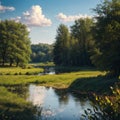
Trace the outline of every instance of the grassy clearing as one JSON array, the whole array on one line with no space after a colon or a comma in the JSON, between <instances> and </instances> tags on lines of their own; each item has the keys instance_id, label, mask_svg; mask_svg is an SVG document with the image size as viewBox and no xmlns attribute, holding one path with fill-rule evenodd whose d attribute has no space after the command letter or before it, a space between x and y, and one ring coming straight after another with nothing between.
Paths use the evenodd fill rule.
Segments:
<instances>
[{"instance_id":1,"label":"grassy clearing","mask_svg":"<svg viewBox=\"0 0 120 120\"><path fill-rule=\"evenodd\" d=\"M5 68L0 68L0 75L32 75L37 74L44 71L43 70L42 68L31 68L33 67L23 68L25 69L18 67L9 67Z\"/></svg>"}]
</instances>

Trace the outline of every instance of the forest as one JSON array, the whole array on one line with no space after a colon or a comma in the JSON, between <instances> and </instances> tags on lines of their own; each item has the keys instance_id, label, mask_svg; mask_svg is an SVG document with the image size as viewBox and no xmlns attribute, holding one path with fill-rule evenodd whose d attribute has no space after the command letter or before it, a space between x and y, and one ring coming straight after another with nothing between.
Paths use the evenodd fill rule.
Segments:
<instances>
[{"instance_id":1,"label":"forest","mask_svg":"<svg viewBox=\"0 0 120 120\"><path fill-rule=\"evenodd\" d=\"M29 62L33 63L48 62L53 62L53 45L52 45L41 43L37 44L32 44L31 47L32 52L31 57L31 61Z\"/></svg>"}]
</instances>

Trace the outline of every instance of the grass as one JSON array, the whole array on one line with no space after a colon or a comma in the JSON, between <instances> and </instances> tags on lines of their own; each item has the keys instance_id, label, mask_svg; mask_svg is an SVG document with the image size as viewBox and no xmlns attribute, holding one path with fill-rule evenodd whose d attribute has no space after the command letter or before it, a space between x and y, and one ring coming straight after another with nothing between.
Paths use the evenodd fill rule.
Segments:
<instances>
[{"instance_id":1,"label":"grass","mask_svg":"<svg viewBox=\"0 0 120 120\"><path fill-rule=\"evenodd\" d=\"M35 75L37 76L33 75L29 76L24 75L20 75L14 76L16 75L9 75L11 76L4 75L0 76L0 85L3 86L16 85L25 84L23 85L27 84L32 83L40 84L46 86L51 86L57 88L68 88L76 79L81 78L96 77L96 76L106 74L99 71L81 71L79 72L74 72L61 74L55 75L47 75L41 76Z\"/></svg>"},{"instance_id":2,"label":"grass","mask_svg":"<svg viewBox=\"0 0 120 120\"><path fill-rule=\"evenodd\" d=\"M105 72L101 72L96 70L91 70L81 69L81 71L75 72L65 73L53 75L41 75L43 76L33 74L41 72L43 71L43 69L37 68L28 68L24 69L20 68L0 68L0 73L2 73L2 75L0 75L0 116L1 120L7 120L5 119L11 120L15 119L16 120L30 120L30 119L34 120L32 112L34 111L33 108L34 107L23 98L27 96L25 96L24 93L26 90L26 88L22 87L30 84L32 83L47 86L51 86L58 89L66 89L72 91L76 91L80 93L85 92L90 93L88 92L93 92L103 94L108 94L110 90L109 88L115 84L115 82L119 82L119 79L115 79L107 78L103 75L105 75ZM25 73L30 73L30 75L29 75ZM9 76L8 74L9 72Z\"/></svg>"},{"instance_id":3,"label":"grass","mask_svg":"<svg viewBox=\"0 0 120 120\"><path fill-rule=\"evenodd\" d=\"M43 76L35 75L29 75L31 76L25 75L26 71L27 73L31 71L33 74L33 71L41 70L42 72L42 69L36 68L27 69L15 68L10 69L4 68L0 68L0 70L3 70L4 72L4 74L2 75L0 75L0 86L12 86L23 85L27 85L31 83L39 84L45 86L51 86L55 88L62 89L66 89L68 88L69 90L85 92L94 92L102 94L103 93L109 93L110 89L109 91L110 86L113 86L115 82L119 82L119 79L116 79L104 77L105 73L106 72L102 72L95 70L83 70L76 72L65 73L53 75L41 75ZM15 75L15 71L17 71L17 69L19 73L21 69L21 71L22 75ZM11 75L6 75L7 72L5 71L11 71Z\"/></svg>"},{"instance_id":4,"label":"grass","mask_svg":"<svg viewBox=\"0 0 120 120\"><path fill-rule=\"evenodd\" d=\"M26 68L14 67L7 67L5 68L0 68L0 75L28 75L37 74L44 71L43 70L42 68L34 68L30 67Z\"/></svg>"},{"instance_id":5,"label":"grass","mask_svg":"<svg viewBox=\"0 0 120 120\"><path fill-rule=\"evenodd\" d=\"M0 87L0 119L3 120L25 120L23 119L28 120L34 120L33 114L32 114L34 110L33 106L24 99L20 97L16 94L10 92L4 87Z\"/></svg>"},{"instance_id":6,"label":"grass","mask_svg":"<svg viewBox=\"0 0 120 120\"><path fill-rule=\"evenodd\" d=\"M120 87L119 82L120 84L120 79L114 78L109 78L105 76L97 76L97 77L81 78L76 79L69 87L70 90L77 91L77 92L82 94L83 93L88 93L86 94L91 93L89 94L94 93L104 95L112 94L111 93L110 87L112 86L112 87L116 85L119 85L119 89Z\"/></svg>"}]
</instances>

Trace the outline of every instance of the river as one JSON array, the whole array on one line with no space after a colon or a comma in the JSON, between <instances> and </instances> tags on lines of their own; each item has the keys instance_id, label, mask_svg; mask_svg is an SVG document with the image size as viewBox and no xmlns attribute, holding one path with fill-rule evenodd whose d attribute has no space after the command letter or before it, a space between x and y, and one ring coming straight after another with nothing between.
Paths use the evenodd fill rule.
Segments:
<instances>
[{"instance_id":1,"label":"river","mask_svg":"<svg viewBox=\"0 0 120 120\"><path fill-rule=\"evenodd\" d=\"M37 112L35 116L36 116L37 120L86 120L81 118L81 115L84 114L84 110L88 108L92 109L92 106L90 101L86 98L84 98L78 97L73 94L63 90L52 89L54 88L50 87L39 86L31 84L29 87L29 95L27 99L28 101L32 102L33 105L37 106Z\"/></svg>"}]
</instances>

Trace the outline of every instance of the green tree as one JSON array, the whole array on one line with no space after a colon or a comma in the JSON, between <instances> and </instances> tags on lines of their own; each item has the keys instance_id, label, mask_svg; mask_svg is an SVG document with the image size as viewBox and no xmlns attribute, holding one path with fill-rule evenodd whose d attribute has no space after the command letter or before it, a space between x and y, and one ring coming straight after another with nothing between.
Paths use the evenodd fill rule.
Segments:
<instances>
[{"instance_id":1,"label":"green tree","mask_svg":"<svg viewBox=\"0 0 120 120\"><path fill-rule=\"evenodd\" d=\"M37 44L32 44L31 47L32 51L31 58L31 62L52 62L53 60L53 45L52 45L41 43Z\"/></svg>"},{"instance_id":2,"label":"green tree","mask_svg":"<svg viewBox=\"0 0 120 120\"><path fill-rule=\"evenodd\" d=\"M70 43L69 45L70 41L69 43L70 39L70 34L68 29L67 26L66 26L62 24L58 27L56 39L56 42L55 43L53 52L54 56L54 61L56 65L69 65L70 59L69 61L70 52L69 54Z\"/></svg>"},{"instance_id":3,"label":"green tree","mask_svg":"<svg viewBox=\"0 0 120 120\"><path fill-rule=\"evenodd\" d=\"M104 2L98 5L94 10L95 11L97 15L96 20L96 25L93 30L94 30L94 35L96 47L94 51L94 53L91 58L94 64L104 70L110 71L110 75L115 76L113 77L118 77L120 73L120 0L104 0Z\"/></svg>"},{"instance_id":4,"label":"green tree","mask_svg":"<svg viewBox=\"0 0 120 120\"><path fill-rule=\"evenodd\" d=\"M16 63L17 67L20 63L20 65L26 64L30 59L31 50L30 45L30 41L29 36L28 38L29 32L28 33L27 28L24 24L20 23L16 23L15 21L9 20L4 20L6 21L1 21L0 24L0 56L2 63L3 67L5 63L5 62L9 62L11 67L13 63Z\"/></svg>"},{"instance_id":5,"label":"green tree","mask_svg":"<svg viewBox=\"0 0 120 120\"><path fill-rule=\"evenodd\" d=\"M75 40L76 44L75 46L76 50L74 51L77 51L73 54L75 54L75 57L77 61L76 61L78 65L83 65L81 66L87 65L91 65L90 54L89 55L90 50L93 46L93 38L91 32L91 28L93 25L93 20L89 18L84 18L86 19L82 19L76 20L74 24L71 28L71 33L72 37L74 37L76 41Z\"/></svg>"}]
</instances>

